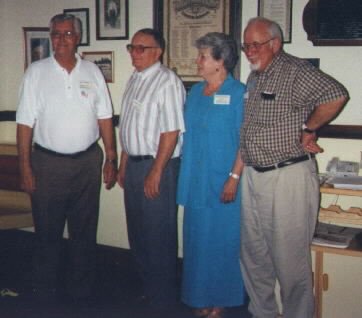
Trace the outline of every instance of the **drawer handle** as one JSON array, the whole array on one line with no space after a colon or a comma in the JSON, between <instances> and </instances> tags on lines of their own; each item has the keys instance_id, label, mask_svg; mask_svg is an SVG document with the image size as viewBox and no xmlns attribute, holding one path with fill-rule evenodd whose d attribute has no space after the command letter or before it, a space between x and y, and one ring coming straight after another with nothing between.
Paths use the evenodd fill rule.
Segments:
<instances>
[{"instance_id":1,"label":"drawer handle","mask_svg":"<svg viewBox=\"0 0 362 318\"><path fill-rule=\"evenodd\" d=\"M323 291L327 291L329 287L329 283L328 274L323 274L322 277L322 283Z\"/></svg>"}]
</instances>

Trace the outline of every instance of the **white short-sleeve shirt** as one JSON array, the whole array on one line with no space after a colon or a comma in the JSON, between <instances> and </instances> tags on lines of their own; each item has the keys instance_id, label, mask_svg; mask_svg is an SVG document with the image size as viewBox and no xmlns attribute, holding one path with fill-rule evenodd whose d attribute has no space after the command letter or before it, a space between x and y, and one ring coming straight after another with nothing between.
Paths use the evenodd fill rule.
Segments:
<instances>
[{"instance_id":1,"label":"white short-sleeve shirt","mask_svg":"<svg viewBox=\"0 0 362 318\"><path fill-rule=\"evenodd\" d=\"M185 90L182 82L175 73L163 65L158 62L141 72L135 71L128 81L122 101L119 126L121 146L124 151L130 155L151 155L155 157L157 153L159 144L160 134L167 132L179 130L182 134L185 130L183 115L183 108L185 100ZM176 157L180 155L182 139L179 138L174 152L172 157Z\"/></svg>"},{"instance_id":2,"label":"white short-sleeve shirt","mask_svg":"<svg viewBox=\"0 0 362 318\"><path fill-rule=\"evenodd\" d=\"M31 64L25 73L20 90L18 108L16 116L16 122L33 128L33 141L48 149L62 153L75 153L86 149L99 138L99 132L98 119L112 118L112 105L103 75L97 66L93 63L83 60L76 54L77 62L70 74L62 67L58 63L53 56Z\"/></svg>"}]
</instances>

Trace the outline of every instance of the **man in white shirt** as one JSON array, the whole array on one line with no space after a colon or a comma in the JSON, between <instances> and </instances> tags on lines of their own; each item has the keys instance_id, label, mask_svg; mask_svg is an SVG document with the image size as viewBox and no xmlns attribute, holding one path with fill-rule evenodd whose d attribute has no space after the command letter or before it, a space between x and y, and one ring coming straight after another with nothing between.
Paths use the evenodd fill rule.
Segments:
<instances>
[{"instance_id":1,"label":"man in white shirt","mask_svg":"<svg viewBox=\"0 0 362 318\"><path fill-rule=\"evenodd\" d=\"M127 45L135 70L128 82L123 98L120 119L120 137L122 152L118 176L118 183L124 190L129 242L143 283L143 294L153 306L161 307L173 305L176 301L177 222L176 187L178 175L181 143L180 136L184 131L183 112L183 106L185 98L185 91L181 80L170 70L161 64L159 60L165 47L165 41L160 33L152 29L141 29L133 36L131 44Z\"/></svg>"},{"instance_id":2,"label":"man in white shirt","mask_svg":"<svg viewBox=\"0 0 362 318\"><path fill-rule=\"evenodd\" d=\"M54 53L51 57L32 63L25 73L21 87L17 115L17 137L22 189L31 195L33 216L37 243L34 258L33 283L33 293L41 299L54 298L57 287L57 270L59 265L61 242L66 220L68 225L69 241L67 284L68 295L76 299L90 296L94 279L96 238L103 157L102 151L96 141L102 136L105 149L105 161L103 169L103 181L109 190L116 181L117 166L114 132L112 122L112 106L105 82L102 74L95 64L83 60L75 53L81 37L81 21L72 15L58 14L50 20L50 34Z\"/></svg>"}]
</instances>

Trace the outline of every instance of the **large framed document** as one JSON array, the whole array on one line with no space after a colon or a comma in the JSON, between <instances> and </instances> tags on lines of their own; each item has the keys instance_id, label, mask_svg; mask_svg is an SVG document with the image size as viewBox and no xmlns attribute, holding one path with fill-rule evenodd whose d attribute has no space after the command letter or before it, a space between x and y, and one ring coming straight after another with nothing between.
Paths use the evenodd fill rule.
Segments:
<instances>
[{"instance_id":1,"label":"large framed document","mask_svg":"<svg viewBox=\"0 0 362 318\"><path fill-rule=\"evenodd\" d=\"M292 37L291 32L292 34L292 0L259 0L258 5L258 15L274 21L278 23L283 33L283 43L291 43Z\"/></svg>"},{"instance_id":2,"label":"large framed document","mask_svg":"<svg viewBox=\"0 0 362 318\"><path fill-rule=\"evenodd\" d=\"M166 40L166 48L163 58L163 63L176 72L181 78L187 86L200 79L197 75L197 68L195 62L197 55L197 50L194 45L195 40L209 32L223 32L232 36L240 47L240 18L241 14L240 1L222 0L201 1L199 0L154 0L154 24L155 28L161 30ZM235 75L238 79L240 66L238 64L235 69Z\"/></svg>"}]
</instances>

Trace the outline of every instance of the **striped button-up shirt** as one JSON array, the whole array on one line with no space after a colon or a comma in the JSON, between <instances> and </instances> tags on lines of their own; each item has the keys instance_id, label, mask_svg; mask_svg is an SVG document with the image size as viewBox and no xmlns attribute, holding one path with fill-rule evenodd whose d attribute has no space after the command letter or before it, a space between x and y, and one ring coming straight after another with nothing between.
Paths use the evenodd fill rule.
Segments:
<instances>
[{"instance_id":1,"label":"striped button-up shirt","mask_svg":"<svg viewBox=\"0 0 362 318\"><path fill-rule=\"evenodd\" d=\"M308 61L289 55L282 51L263 72L252 72L248 78L244 104L244 123L241 129L241 151L244 162L248 165L257 166L267 166L285 160L303 155L304 151L300 141L302 126L316 106L338 99L343 96L348 96L347 90L334 79L313 66Z\"/></svg>"},{"instance_id":2,"label":"striped button-up shirt","mask_svg":"<svg viewBox=\"0 0 362 318\"><path fill-rule=\"evenodd\" d=\"M141 72L134 71L128 82L123 96L120 115L120 124L119 128L121 145L123 150L130 155L149 155L156 156L158 149L160 134L173 131L180 130L180 134L185 131L183 116L183 109L185 98L185 90L182 82L175 73L163 65L158 62ZM181 137L179 139L172 157L179 157L181 149Z\"/></svg>"}]
</instances>

